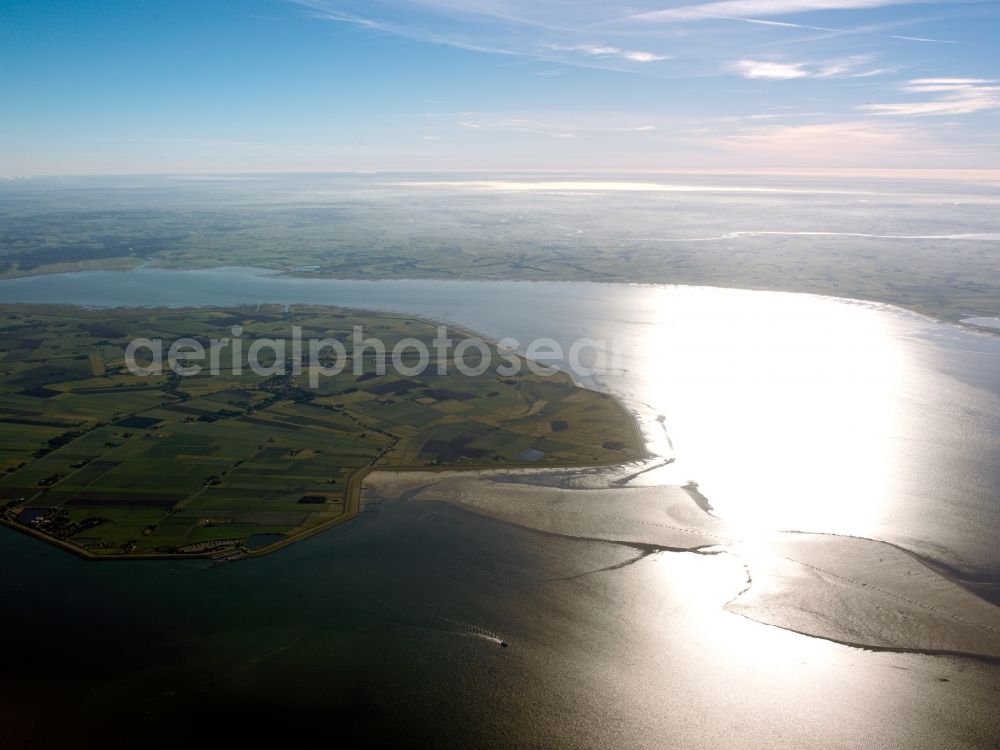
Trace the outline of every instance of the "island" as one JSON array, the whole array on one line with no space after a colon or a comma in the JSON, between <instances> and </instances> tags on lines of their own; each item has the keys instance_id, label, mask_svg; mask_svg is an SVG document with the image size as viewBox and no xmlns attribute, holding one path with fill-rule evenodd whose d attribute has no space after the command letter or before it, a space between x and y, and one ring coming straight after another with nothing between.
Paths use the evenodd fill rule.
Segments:
<instances>
[{"instance_id":1,"label":"island","mask_svg":"<svg viewBox=\"0 0 1000 750\"><path fill-rule=\"evenodd\" d=\"M646 456L634 419L612 396L578 386L566 373L519 366L516 375L494 368L477 375L431 367L411 376L412 362L378 373L375 349L355 351L352 333L360 327L391 350L402 341L432 343L440 329L430 322L396 315L354 312L330 307L265 305L226 309L92 309L47 305L5 305L0 314L0 522L91 559L206 557L226 560L270 552L357 516L361 483L370 470L423 470L612 465ZM268 367L179 374L169 367L153 368L149 350L143 362L127 362L130 341L211 343L231 338L235 331L249 348L257 341L282 341L281 347L258 347ZM320 378L293 362L291 333L340 342L351 366ZM464 356L473 368L488 355L500 356L497 344L477 339L485 349L472 348ZM522 355L506 352L506 360L524 364Z\"/></svg>"}]
</instances>

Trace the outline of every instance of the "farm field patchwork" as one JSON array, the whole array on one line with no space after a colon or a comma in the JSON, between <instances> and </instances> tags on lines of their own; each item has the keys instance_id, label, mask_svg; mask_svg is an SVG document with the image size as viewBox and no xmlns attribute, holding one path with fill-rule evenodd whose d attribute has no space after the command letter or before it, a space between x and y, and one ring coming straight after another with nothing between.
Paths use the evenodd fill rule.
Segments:
<instances>
[{"instance_id":1,"label":"farm field patchwork","mask_svg":"<svg viewBox=\"0 0 1000 750\"><path fill-rule=\"evenodd\" d=\"M434 365L412 377L389 369L379 376L371 347L355 359L351 333L357 325L392 349L401 339L414 338L430 346L438 329L431 323L397 316L351 313L336 308L263 306L232 309L130 309L98 310L36 305L0 306L0 520L90 557L233 556L270 551L356 515L360 480L368 469L614 464L643 456L643 447L631 416L609 396L577 387L565 373L537 374L522 365L518 374L503 376L492 368L480 375L464 375L454 367L439 375ZM188 337L205 345L232 336L236 326L245 347L264 337L283 342L284 352L260 348L275 373L231 372L179 376L164 365L161 373L137 375L125 365L126 346L137 337L163 340L165 351L173 341ZM293 375L291 328L298 325L306 338L332 337L343 343L347 356L345 369L310 386L310 369ZM474 367L482 356L473 348L464 359ZM485 343L492 356L499 356L495 344Z\"/></svg>"}]
</instances>

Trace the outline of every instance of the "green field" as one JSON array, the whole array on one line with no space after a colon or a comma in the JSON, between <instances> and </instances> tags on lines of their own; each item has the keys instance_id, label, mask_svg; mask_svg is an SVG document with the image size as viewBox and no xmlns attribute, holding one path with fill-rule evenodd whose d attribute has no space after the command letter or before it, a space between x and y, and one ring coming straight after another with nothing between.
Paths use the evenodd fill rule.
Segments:
<instances>
[{"instance_id":1,"label":"green field","mask_svg":"<svg viewBox=\"0 0 1000 750\"><path fill-rule=\"evenodd\" d=\"M577 387L565 374L540 375L522 367L520 374L503 377L492 368L480 376L463 375L453 367L440 376L434 366L416 376L375 373L371 349L355 375L351 331L363 325L366 337L379 337L390 351L399 340L413 337L430 345L437 327L422 321L384 315L364 315L317 307L177 310L94 310L34 305L0 306L0 516L3 522L90 556L224 556L267 551L356 515L360 479L369 468L483 467L611 464L642 457L643 448L632 419L612 397ZM138 375L129 371L124 359L127 343L138 336L170 342L187 336L205 343L231 335L232 326L242 326L245 346L262 337L286 340L286 361L266 360L261 364L284 364L285 374L231 373L179 376L164 367L164 374ZM291 326L301 326L305 338L335 337L344 343L348 365L339 375L320 378L318 388L309 388L309 370L292 374ZM480 355L472 353L465 360L475 366Z\"/></svg>"}]
</instances>

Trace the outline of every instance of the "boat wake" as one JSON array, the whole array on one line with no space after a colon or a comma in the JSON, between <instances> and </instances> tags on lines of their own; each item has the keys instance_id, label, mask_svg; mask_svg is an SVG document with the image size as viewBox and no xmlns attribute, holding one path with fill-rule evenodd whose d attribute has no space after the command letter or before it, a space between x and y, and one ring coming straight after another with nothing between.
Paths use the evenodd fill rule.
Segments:
<instances>
[{"instance_id":1,"label":"boat wake","mask_svg":"<svg viewBox=\"0 0 1000 750\"><path fill-rule=\"evenodd\" d=\"M500 634L482 625L466 623L434 614L422 614L415 613L403 614L398 609L381 598L373 597L380 605L389 610L391 614L387 619L388 623L394 626L414 630L438 633L460 637L481 639L507 648L508 643Z\"/></svg>"}]
</instances>

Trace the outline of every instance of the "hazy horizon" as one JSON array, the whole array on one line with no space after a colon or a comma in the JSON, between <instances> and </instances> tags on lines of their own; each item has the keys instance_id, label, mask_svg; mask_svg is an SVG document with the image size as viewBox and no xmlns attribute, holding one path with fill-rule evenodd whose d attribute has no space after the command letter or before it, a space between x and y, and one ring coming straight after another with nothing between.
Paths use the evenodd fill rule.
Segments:
<instances>
[{"instance_id":1,"label":"hazy horizon","mask_svg":"<svg viewBox=\"0 0 1000 750\"><path fill-rule=\"evenodd\" d=\"M514 176L526 177L559 175L574 179L592 176L618 176L623 178L684 176L755 177L815 177L844 178L857 177L914 179L991 180L1000 179L1000 169L963 169L941 168L934 169L876 168L867 169L805 168L765 168L725 169L699 168L615 169L572 170L512 169L329 169L275 170L183 171L61 172L30 174L0 174L0 181L57 179L116 178L139 177L185 179L213 179L293 176L381 176L404 175L448 175L472 177L493 176L499 177Z\"/></svg>"}]
</instances>

